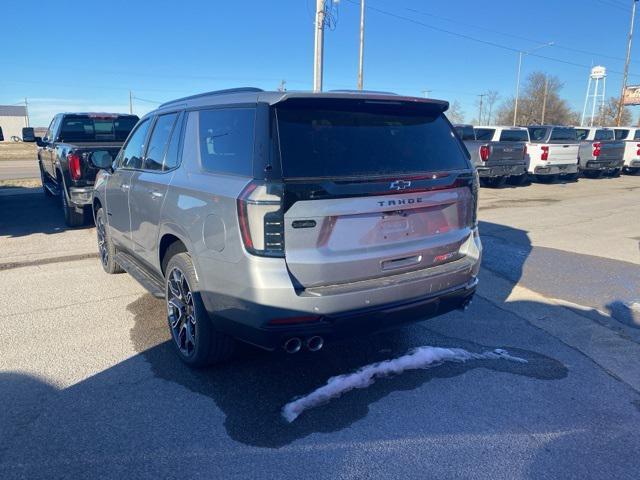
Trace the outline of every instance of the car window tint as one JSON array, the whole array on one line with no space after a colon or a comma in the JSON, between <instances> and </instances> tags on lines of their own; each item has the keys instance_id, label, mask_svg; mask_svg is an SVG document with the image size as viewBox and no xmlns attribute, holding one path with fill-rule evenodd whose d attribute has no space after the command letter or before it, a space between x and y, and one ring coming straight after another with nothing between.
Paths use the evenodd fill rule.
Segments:
<instances>
[{"instance_id":1,"label":"car window tint","mask_svg":"<svg viewBox=\"0 0 640 480\"><path fill-rule=\"evenodd\" d=\"M185 114L184 116L183 114L177 121L173 130L167 151L164 160L163 170L166 171L177 167L180 162L180 147Z\"/></svg>"},{"instance_id":2,"label":"car window tint","mask_svg":"<svg viewBox=\"0 0 640 480\"><path fill-rule=\"evenodd\" d=\"M475 134L474 130L472 126L454 126L455 129L458 134L463 141L468 141L475 140Z\"/></svg>"},{"instance_id":3,"label":"car window tint","mask_svg":"<svg viewBox=\"0 0 640 480\"><path fill-rule=\"evenodd\" d=\"M503 130L500 135L499 141L512 142L528 142L529 138L527 130L513 129L515 130Z\"/></svg>"},{"instance_id":4,"label":"car window tint","mask_svg":"<svg viewBox=\"0 0 640 480\"><path fill-rule=\"evenodd\" d=\"M129 139L127 143L124 147L121 154L121 160L120 164L123 168L136 169L140 169L142 166L142 157L144 152L145 142L150 123L149 118L140 123Z\"/></svg>"},{"instance_id":5,"label":"car window tint","mask_svg":"<svg viewBox=\"0 0 640 480\"><path fill-rule=\"evenodd\" d=\"M158 171L162 170L164 154L178 113L172 113L159 116L152 131L148 144L144 167L147 170Z\"/></svg>"},{"instance_id":6,"label":"car window tint","mask_svg":"<svg viewBox=\"0 0 640 480\"><path fill-rule=\"evenodd\" d=\"M614 132L616 141L617 140L622 140L626 139L630 131L631 130L625 129L621 130L615 130Z\"/></svg>"},{"instance_id":7,"label":"car window tint","mask_svg":"<svg viewBox=\"0 0 640 480\"><path fill-rule=\"evenodd\" d=\"M529 127L528 129L530 138L532 142L536 142L541 141L545 138L547 130L546 128L542 127Z\"/></svg>"},{"instance_id":8,"label":"car window tint","mask_svg":"<svg viewBox=\"0 0 640 480\"><path fill-rule=\"evenodd\" d=\"M204 110L199 112L199 132L200 154L202 168L207 171L243 175L252 175L253 169L252 164L255 115L255 109L249 108L235 108L227 109Z\"/></svg>"},{"instance_id":9,"label":"car window tint","mask_svg":"<svg viewBox=\"0 0 640 480\"><path fill-rule=\"evenodd\" d=\"M581 141L586 139L588 137L589 131L588 129L576 129L576 131L577 139Z\"/></svg>"},{"instance_id":10,"label":"car window tint","mask_svg":"<svg viewBox=\"0 0 640 480\"><path fill-rule=\"evenodd\" d=\"M550 136L550 142L575 142L577 139L575 130L571 128L553 128L552 132Z\"/></svg>"},{"instance_id":11,"label":"car window tint","mask_svg":"<svg viewBox=\"0 0 640 480\"><path fill-rule=\"evenodd\" d=\"M493 138L495 131L495 129L476 128L475 130L476 138L477 140L486 141L491 141Z\"/></svg>"},{"instance_id":12,"label":"car window tint","mask_svg":"<svg viewBox=\"0 0 640 480\"><path fill-rule=\"evenodd\" d=\"M637 131L636 129L634 136L634 140L640 140L640 129L638 129Z\"/></svg>"},{"instance_id":13,"label":"car window tint","mask_svg":"<svg viewBox=\"0 0 640 480\"><path fill-rule=\"evenodd\" d=\"M594 137L594 140L612 140L614 139L614 135L612 130L597 130Z\"/></svg>"}]
</instances>

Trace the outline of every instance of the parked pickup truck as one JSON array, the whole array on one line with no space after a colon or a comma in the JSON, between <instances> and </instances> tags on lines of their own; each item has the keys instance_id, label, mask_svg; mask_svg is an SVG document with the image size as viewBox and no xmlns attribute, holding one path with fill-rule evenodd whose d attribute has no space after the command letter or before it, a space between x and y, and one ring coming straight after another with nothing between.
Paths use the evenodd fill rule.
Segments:
<instances>
[{"instance_id":1,"label":"parked pickup truck","mask_svg":"<svg viewBox=\"0 0 640 480\"><path fill-rule=\"evenodd\" d=\"M636 175L640 174L640 128L630 127L614 127L615 140L620 140L625 142L625 148L623 158L623 172L632 175Z\"/></svg>"},{"instance_id":2,"label":"parked pickup truck","mask_svg":"<svg viewBox=\"0 0 640 480\"><path fill-rule=\"evenodd\" d=\"M67 226L81 226L91 211L93 186L98 169L91 160L94 153L99 155L108 154L115 158L129 133L138 121L138 117L134 115L105 113L61 113L55 115L44 138L36 137L29 140L37 142L38 148L37 154L44 193L49 197L59 196Z\"/></svg>"},{"instance_id":3,"label":"parked pickup truck","mask_svg":"<svg viewBox=\"0 0 640 480\"><path fill-rule=\"evenodd\" d=\"M476 169L483 185L496 187L502 185L508 180L512 183L520 184L525 181L526 171L526 131L517 127L474 127L470 125L459 124L454 126L460 138L469 152L472 163Z\"/></svg>"},{"instance_id":4,"label":"parked pickup truck","mask_svg":"<svg viewBox=\"0 0 640 480\"><path fill-rule=\"evenodd\" d=\"M619 175L623 165L623 158L625 147L625 142L621 140L616 140L613 128L599 127L578 127L576 130L580 144L578 160L579 171L586 176L592 178L600 178L604 172L615 177Z\"/></svg>"},{"instance_id":5,"label":"parked pickup truck","mask_svg":"<svg viewBox=\"0 0 640 480\"><path fill-rule=\"evenodd\" d=\"M553 181L559 177L563 177L570 180L577 180L579 175L578 168L578 159L579 143L576 131L573 127L549 125L528 126L530 141L528 145L528 173L535 176L539 181Z\"/></svg>"}]
</instances>

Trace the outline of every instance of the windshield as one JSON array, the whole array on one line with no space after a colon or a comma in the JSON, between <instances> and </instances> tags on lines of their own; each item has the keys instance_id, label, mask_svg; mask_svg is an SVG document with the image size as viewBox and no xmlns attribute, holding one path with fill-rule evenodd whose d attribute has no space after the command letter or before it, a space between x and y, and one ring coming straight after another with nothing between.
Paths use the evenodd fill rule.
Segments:
<instances>
[{"instance_id":1,"label":"windshield","mask_svg":"<svg viewBox=\"0 0 640 480\"><path fill-rule=\"evenodd\" d=\"M138 121L138 117L134 115L113 116L75 115L64 115L63 122L60 131L59 140L65 142L118 142L126 140L129 133Z\"/></svg>"},{"instance_id":2,"label":"windshield","mask_svg":"<svg viewBox=\"0 0 640 480\"><path fill-rule=\"evenodd\" d=\"M332 177L370 175L403 174L467 168L466 157L448 122L438 110L433 113L405 108L399 105L342 105L331 109L299 106L281 106L277 108L277 114L283 177Z\"/></svg>"},{"instance_id":3,"label":"windshield","mask_svg":"<svg viewBox=\"0 0 640 480\"><path fill-rule=\"evenodd\" d=\"M550 136L550 143L573 142L577 142L577 133L575 129L571 128L553 128L552 132Z\"/></svg>"},{"instance_id":4,"label":"windshield","mask_svg":"<svg viewBox=\"0 0 640 480\"><path fill-rule=\"evenodd\" d=\"M515 130L502 130L499 140L509 142L528 142L529 139L527 130L513 129Z\"/></svg>"}]
</instances>

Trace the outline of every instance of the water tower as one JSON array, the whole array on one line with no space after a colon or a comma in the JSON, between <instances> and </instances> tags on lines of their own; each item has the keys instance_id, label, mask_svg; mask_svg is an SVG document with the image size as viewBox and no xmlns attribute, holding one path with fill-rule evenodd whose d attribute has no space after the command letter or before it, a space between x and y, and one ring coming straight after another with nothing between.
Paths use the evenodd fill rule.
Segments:
<instances>
[{"instance_id":1,"label":"water tower","mask_svg":"<svg viewBox=\"0 0 640 480\"><path fill-rule=\"evenodd\" d=\"M581 120L581 126L585 126L585 117L588 111L588 107L590 106L590 116L588 119L588 125L593 126L595 121L600 115L604 107L606 91L606 68L603 66L595 66L592 67L588 82L588 86L583 110ZM599 88L602 82L602 86L601 91Z\"/></svg>"}]
</instances>

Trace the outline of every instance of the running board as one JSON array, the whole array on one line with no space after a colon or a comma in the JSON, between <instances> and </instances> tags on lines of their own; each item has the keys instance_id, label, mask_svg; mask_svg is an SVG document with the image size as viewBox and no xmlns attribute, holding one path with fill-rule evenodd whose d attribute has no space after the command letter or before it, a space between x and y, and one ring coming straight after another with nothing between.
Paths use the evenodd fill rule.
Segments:
<instances>
[{"instance_id":1,"label":"running board","mask_svg":"<svg viewBox=\"0 0 640 480\"><path fill-rule=\"evenodd\" d=\"M165 298L164 286L163 283L156 276L151 274L135 259L129 254L122 252L117 252L115 259L116 263L120 266L146 289L150 293L157 298Z\"/></svg>"}]
</instances>

